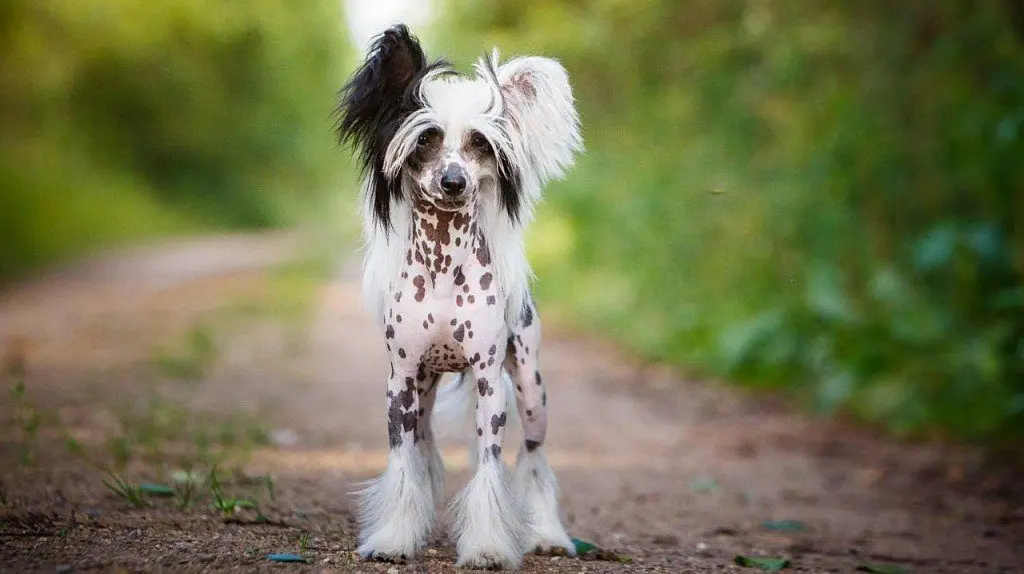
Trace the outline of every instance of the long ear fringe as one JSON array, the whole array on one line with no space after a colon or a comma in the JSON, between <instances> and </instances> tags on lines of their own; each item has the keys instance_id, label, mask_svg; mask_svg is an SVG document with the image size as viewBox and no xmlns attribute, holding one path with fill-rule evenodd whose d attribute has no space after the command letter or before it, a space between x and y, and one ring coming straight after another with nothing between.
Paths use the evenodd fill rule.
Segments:
<instances>
[{"instance_id":1,"label":"long ear fringe","mask_svg":"<svg viewBox=\"0 0 1024 574\"><path fill-rule=\"evenodd\" d=\"M339 104L336 110L337 122L336 131L341 142L354 144L358 151L362 170L368 182L367 191L372 197L373 219L385 229L391 228L390 209L392 201L401 198L401 188L396 177L388 177L383 173L384 155L407 110L407 89L426 67L426 58L418 42L404 25L400 24L387 30L375 39L368 51L367 59L354 74L352 78L339 92Z\"/></svg>"},{"instance_id":2,"label":"long ear fringe","mask_svg":"<svg viewBox=\"0 0 1024 574\"><path fill-rule=\"evenodd\" d=\"M510 124L509 129L518 135L514 139L520 148L521 159L525 160L541 186L553 179L560 179L574 162L575 154L584 150L578 115L567 73L561 64L555 60L543 57L518 57L497 67L497 75L506 106L505 114ZM496 49L491 57L494 66L497 62L498 54Z\"/></svg>"}]
</instances>

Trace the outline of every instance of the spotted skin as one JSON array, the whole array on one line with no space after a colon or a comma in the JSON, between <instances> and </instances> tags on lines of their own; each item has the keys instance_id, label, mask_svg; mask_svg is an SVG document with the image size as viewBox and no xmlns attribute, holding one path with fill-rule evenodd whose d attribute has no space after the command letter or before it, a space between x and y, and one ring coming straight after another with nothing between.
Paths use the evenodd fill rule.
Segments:
<instances>
[{"instance_id":1,"label":"spotted skin","mask_svg":"<svg viewBox=\"0 0 1024 574\"><path fill-rule=\"evenodd\" d=\"M510 375L514 384L517 397L517 408L523 424L526 446L531 451L543 444L546 437L547 423L547 394L539 368L539 349L541 341L541 328L534 302L528 298L524 309L522 322L513 329L506 342L506 353L503 365Z\"/></svg>"},{"instance_id":2,"label":"spotted skin","mask_svg":"<svg viewBox=\"0 0 1024 574\"><path fill-rule=\"evenodd\" d=\"M492 428L492 420L507 420L505 390L500 382L509 333L504 311L497 303L500 298L492 260L475 224L473 203L454 211L447 211L422 198L412 201L413 212L410 248L406 256L386 312L384 332L395 376L389 382L389 389L399 401L406 400L404 377L411 373L469 373L483 391L478 396L478 427L490 431L480 435L480 457L491 456L502 447L505 423ZM429 421L408 414L403 402L389 402L389 443L394 448L406 440L406 427L429 435ZM428 399L433 402L433 388Z\"/></svg>"}]
</instances>

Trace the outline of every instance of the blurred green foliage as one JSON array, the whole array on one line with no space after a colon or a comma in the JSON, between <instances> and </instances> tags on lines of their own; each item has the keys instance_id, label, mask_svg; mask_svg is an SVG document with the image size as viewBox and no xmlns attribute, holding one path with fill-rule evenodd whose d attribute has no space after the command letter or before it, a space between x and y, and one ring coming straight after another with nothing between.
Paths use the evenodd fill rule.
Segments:
<instances>
[{"instance_id":1,"label":"blurred green foliage","mask_svg":"<svg viewBox=\"0 0 1024 574\"><path fill-rule=\"evenodd\" d=\"M843 411L885 425L896 433L996 440L1024 437L1024 7L1008 0L964 0L831 2L798 0L571 0L448 0L449 9L430 37L436 51L466 62L494 44L508 53L539 53L560 58L569 69L579 101L588 151L567 181L550 187L531 242L541 299L610 334L652 358L763 387L788 389L825 412Z\"/></svg>"},{"instance_id":2,"label":"blurred green foliage","mask_svg":"<svg viewBox=\"0 0 1024 574\"><path fill-rule=\"evenodd\" d=\"M333 96L343 77L347 47L339 1L225 0L210 3L196 0L94 0L90 1L8 0L0 5L0 198L0 277L88 248L126 239L205 226L265 226L287 223L315 208L326 194L338 157L331 135Z\"/></svg>"}]
</instances>

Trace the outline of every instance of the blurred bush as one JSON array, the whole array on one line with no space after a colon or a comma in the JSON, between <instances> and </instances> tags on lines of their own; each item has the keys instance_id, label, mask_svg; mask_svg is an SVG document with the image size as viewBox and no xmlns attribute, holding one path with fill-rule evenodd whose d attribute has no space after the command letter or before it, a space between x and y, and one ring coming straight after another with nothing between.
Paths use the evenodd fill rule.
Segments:
<instances>
[{"instance_id":1,"label":"blurred bush","mask_svg":"<svg viewBox=\"0 0 1024 574\"><path fill-rule=\"evenodd\" d=\"M437 50L465 62L493 44L513 53L540 53L561 58L568 68L579 100L588 152L566 182L551 186L532 239L540 298L657 359L758 386L788 389L825 412L845 411L906 434L943 434L992 440L1024 437L1024 9L1010 1L835 2L784 0L647 0L546 1L448 0L449 9L432 34Z\"/></svg>"},{"instance_id":2,"label":"blurred bush","mask_svg":"<svg viewBox=\"0 0 1024 574\"><path fill-rule=\"evenodd\" d=\"M266 226L286 223L313 209L324 196L338 158L330 132L333 97L343 77L345 39L340 3L327 0L222 0L216 3L184 0L58 2L46 0L7 0L0 7L0 224L0 277L90 247L128 238L206 226Z\"/></svg>"}]
</instances>

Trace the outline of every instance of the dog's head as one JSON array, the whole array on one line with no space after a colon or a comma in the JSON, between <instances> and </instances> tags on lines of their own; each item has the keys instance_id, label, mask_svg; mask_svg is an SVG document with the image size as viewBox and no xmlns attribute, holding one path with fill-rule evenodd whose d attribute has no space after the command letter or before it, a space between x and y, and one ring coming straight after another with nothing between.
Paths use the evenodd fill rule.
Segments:
<instances>
[{"instance_id":1,"label":"dog's head","mask_svg":"<svg viewBox=\"0 0 1024 574\"><path fill-rule=\"evenodd\" d=\"M559 177L582 146L572 94L565 71L556 61L545 58L518 58L499 66L497 52L476 62L474 77L458 75L444 60L428 64L420 46L403 24L386 31L373 42L366 60L341 92L339 136L356 144L360 152L376 221L388 229L392 204L409 199L422 199L443 210L457 210L483 202L492 202L506 213L511 222L517 223L539 197L541 185L552 177Z\"/></svg>"}]
</instances>

